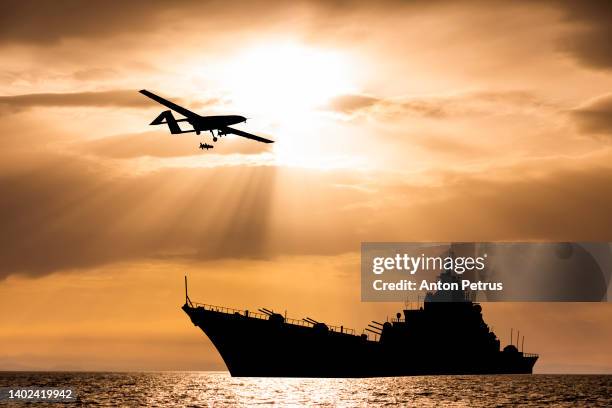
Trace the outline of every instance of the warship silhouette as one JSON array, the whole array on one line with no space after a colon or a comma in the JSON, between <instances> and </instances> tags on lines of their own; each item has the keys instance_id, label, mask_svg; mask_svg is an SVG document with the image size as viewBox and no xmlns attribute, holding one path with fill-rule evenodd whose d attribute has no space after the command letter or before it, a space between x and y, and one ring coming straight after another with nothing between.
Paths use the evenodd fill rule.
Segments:
<instances>
[{"instance_id":1,"label":"warship silhouette","mask_svg":"<svg viewBox=\"0 0 612 408\"><path fill-rule=\"evenodd\" d=\"M520 352L517 345L509 344L501 351L500 341L483 320L481 305L471 301L465 292L452 292L439 291L427 294L422 307L397 313L396 318L384 322L372 321L362 334L355 334L353 329L329 325L310 318L292 319L265 308L254 312L191 302L187 292L187 278L185 277L185 303L182 308L194 324L208 336L220 354L232 376L247 377L377 377L423 375L490 374L530 374L539 355ZM439 277L447 282L456 279L453 273L445 271Z\"/></svg>"}]
</instances>

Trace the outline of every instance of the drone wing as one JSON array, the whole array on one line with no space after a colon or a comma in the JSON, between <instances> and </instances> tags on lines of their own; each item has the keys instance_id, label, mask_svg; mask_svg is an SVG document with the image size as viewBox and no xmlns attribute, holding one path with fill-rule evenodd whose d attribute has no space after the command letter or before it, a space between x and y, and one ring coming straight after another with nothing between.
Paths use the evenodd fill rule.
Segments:
<instances>
[{"instance_id":1,"label":"drone wing","mask_svg":"<svg viewBox=\"0 0 612 408\"><path fill-rule=\"evenodd\" d=\"M161 97L148 91L143 89L138 92L161 104L184 116L188 118L195 118L199 117L199 115L191 111Z\"/></svg>"},{"instance_id":2,"label":"drone wing","mask_svg":"<svg viewBox=\"0 0 612 408\"><path fill-rule=\"evenodd\" d=\"M228 134L233 134L250 139L260 142L265 143L274 143L274 141L258 136L236 129L228 127L224 127L221 129L223 133Z\"/></svg>"}]
</instances>

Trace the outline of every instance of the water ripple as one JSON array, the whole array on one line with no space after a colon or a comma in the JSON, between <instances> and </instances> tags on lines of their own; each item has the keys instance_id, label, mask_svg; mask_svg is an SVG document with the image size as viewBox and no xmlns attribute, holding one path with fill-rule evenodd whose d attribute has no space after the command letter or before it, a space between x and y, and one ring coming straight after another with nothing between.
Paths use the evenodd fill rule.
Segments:
<instances>
[{"instance_id":1,"label":"water ripple","mask_svg":"<svg viewBox=\"0 0 612 408\"><path fill-rule=\"evenodd\" d=\"M128 407L214 407L237 406L318 406L322 407L411 406L434 407L442 406L459 407L493 407L554 405L560 407L568 406L605 407L612 406L612 375L532 375L480 376L435 376L358 379L290 379L268 378L233 378L224 372L157 372L135 373L50 373L2 372L0 376L0 387L23 386L73 387L78 395L78 402L69 404L49 403L15 404L0 403L1 406L69 407L84 406L107 407L123 406Z\"/></svg>"}]
</instances>

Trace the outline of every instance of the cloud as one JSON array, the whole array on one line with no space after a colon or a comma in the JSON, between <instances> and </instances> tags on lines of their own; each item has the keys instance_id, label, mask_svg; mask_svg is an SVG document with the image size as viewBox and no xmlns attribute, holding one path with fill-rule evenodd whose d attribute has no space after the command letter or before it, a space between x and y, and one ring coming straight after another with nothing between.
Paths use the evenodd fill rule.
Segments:
<instances>
[{"instance_id":1,"label":"cloud","mask_svg":"<svg viewBox=\"0 0 612 408\"><path fill-rule=\"evenodd\" d=\"M161 1L134 1L114 7L103 1L94 0L85 4L78 1L62 0L49 4L40 3L33 1L10 0L3 3L3 12L0 16L0 38L2 42L16 42L49 44L57 42L62 39L73 37L92 37L112 34L119 30L126 32L143 30L146 26L153 27L160 23Z\"/></svg>"},{"instance_id":2,"label":"cloud","mask_svg":"<svg viewBox=\"0 0 612 408\"><path fill-rule=\"evenodd\" d=\"M8 0L3 2L3 12L0 16L0 43L15 44L55 45L69 39L92 40L106 40L126 35L176 34L177 20L187 27L197 22L199 31L211 36L223 32L219 27L231 26L232 30L266 29L284 27L292 32L301 32L309 38L334 37L365 41L386 31L379 24L388 22L390 17L400 16L408 18L433 16L442 24L448 23L448 18L460 16L462 8L480 25L468 29L481 34L505 35L496 31L524 12L534 16L549 8L561 12L562 18L570 27L559 33L561 48L588 66L608 69L612 64L612 46L608 40L612 35L612 29L609 23L612 18L612 6L609 1L551 0L518 7L498 1L493 14L487 2L477 1L465 2L459 10L453 2L445 1L433 3L420 1L410 2L388 1L373 3L356 1L347 4L340 2L303 1L288 4L275 1L252 1L238 6L216 1L184 1L173 5L160 0L145 1L139 0L114 5L104 1L95 0L85 3L73 0L62 0L49 3L42 3L29 0ZM451 44L465 29L457 28L447 33L453 36L444 42ZM545 23L556 31L555 20L547 14ZM442 26L437 33L428 33L432 38L447 32ZM397 26L393 25L393 31L397 33ZM455 26L460 27L464 19Z\"/></svg>"},{"instance_id":3,"label":"cloud","mask_svg":"<svg viewBox=\"0 0 612 408\"><path fill-rule=\"evenodd\" d=\"M91 107L150 108L157 104L142 95L135 90L113 90L109 91L87 92L59 93L41 93L6 96L0 96L0 112L3 107L5 111L16 112L35 107ZM189 108L199 108L217 103L218 99L213 98L196 104L189 104ZM179 104L187 104L180 98L169 98ZM161 105L158 105L162 109L167 109Z\"/></svg>"},{"instance_id":4,"label":"cloud","mask_svg":"<svg viewBox=\"0 0 612 408\"><path fill-rule=\"evenodd\" d=\"M428 134L424 135L417 135L413 136L411 142L425 150L427 154L432 156L441 155L447 157L451 156L455 158L462 157L466 158L477 159L495 154L495 147L486 147L474 141L466 141L463 137L442 136L434 134Z\"/></svg>"},{"instance_id":5,"label":"cloud","mask_svg":"<svg viewBox=\"0 0 612 408\"><path fill-rule=\"evenodd\" d=\"M0 176L0 223L4 226L0 242L0 276L21 273L37 276L57 271L142 259L171 258L195 260L269 258L285 255L330 255L355 251L361 241L490 240L607 240L612 193L608 187L612 178L612 167L584 160L569 165L564 161L513 165L505 169L492 167L476 174L450 170L437 176L425 173L405 180L392 181L383 173L329 172L271 166L224 166L213 168L168 168L139 173L116 170L89 160L58 156L36 160L36 166L24 165ZM345 188L353 185L367 188Z\"/></svg>"},{"instance_id":6,"label":"cloud","mask_svg":"<svg viewBox=\"0 0 612 408\"><path fill-rule=\"evenodd\" d=\"M94 0L84 3L77 0L59 0L52 3L44 3L28 0L8 0L3 3L3 11L0 15L0 42L45 45L52 45L67 39L106 39L126 34L150 34L168 29L175 29L179 20L183 26L198 23L198 29L213 32L223 23L231 21L234 28L244 25L263 24L274 16L290 7L268 2L254 1L238 6L232 6L220 1L184 1L172 4L162 0L137 0L119 4L113 4L100 0ZM265 13L261 13L261 7L265 7Z\"/></svg>"},{"instance_id":7,"label":"cloud","mask_svg":"<svg viewBox=\"0 0 612 408\"><path fill-rule=\"evenodd\" d=\"M584 1L574 0L556 1L552 2L564 12L564 19L572 25L574 29L568 34L564 35L560 41L562 49L569 52L585 65L593 68L608 69L612 68L612 31L612 2L605 0Z\"/></svg>"},{"instance_id":8,"label":"cloud","mask_svg":"<svg viewBox=\"0 0 612 408\"><path fill-rule=\"evenodd\" d=\"M147 156L160 158L199 155L209 156L216 154L256 154L271 151L273 145L251 141L235 136L223 137L220 142L214 145L214 149L204 152L198 149L203 137L192 134L187 134L178 136L172 135L166 130L110 136L76 143L71 147L71 151L87 154L91 154L102 157L120 159L127 159ZM210 133L204 133L207 139Z\"/></svg>"},{"instance_id":9,"label":"cloud","mask_svg":"<svg viewBox=\"0 0 612 408\"><path fill-rule=\"evenodd\" d=\"M611 175L608 167L584 159L581 169L541 165L535 175L519 160L508 175L485 165L499 155L499 162L512 158L585 155L592 146L569 144L557 130L555 121L519 120L512 116L559 112L553 101L574 97L557 90L579 82L590 72L563 65L558 69L570 79L547 70L556 64L550 39L559 36L558 14L541 14L542 7L511 6L510 12L473 3L462 7L415 2L405 6L375 3L292 5L251 2L238 8L222 2L201 3L135 2L115 7L103 2L56 2L42 4L7 2L0 17L0 41L12 54L10 72L43 72L38 80L17 74L6 79L7 89L26 94L0 97L0 106L15 112L35 107L118 107L80 114L77 108L69 127L57 126L57 114L37 110L29 116L5 122L2 145L19 147L19 154L35 150L49 155L28 158L6 153L0 180L0 221L4 231L0 253L0 276L20 272L39 275L55 271L143 258L181 256L195 259L269 257L284 254L352 252L361 240L542 238L605 237L604 225L611 202L607 189ZM163 132L129 133L153 118L138 118L130 128L131 108L165 109L134 91L123 89L135 81L167 89L170 82L187 89L219 88L208 76L218 62L257 43L289 39L299 44L360 57L349 63L357 88L368 91L335 97L325 109L341 115L375 117L371 127L324 123L312 138L286 137L284 148L297 158L306 152L328 158L338 153L364 160L351 174L248 165L198 168L197 137L172 137ZM257 154L269 146L229 138L201 156L230 153ZM416 181L413 174L428 166L459 169L468 165L480 166L481 175L455 171L429 185L431 175L424 171ZM74 89L74 81L103 80L87 89L115 89L103 92L39 93L41 89ZM136 173L125 169L162 163L178 166ZM307 134L319 124L291 120L291 127ZM411 177L393 184L379 166ZM155 75L133 64L164 67ZM575 112L576 118L591 117L584 106ZM388 53L390 41L402 47L401 52ZM251 37L243 32L269 23ZM45 83L46 76L58 76L60 83ZM154 159L194 155L181 161ZM385 120L389 117L426 119L401 121ZM596 115L599 129L604 128L602 114ZM53 150L77 153L59 156ZM485 91L446 92L478 88ZM112 120L114 127L97 126ZM448 123L446 119L473 119ZM532 44L523 40L533 34ZM291 18L278 18L285 11Z\"/></svg>"},{"instance_id":10,"label":"cloud","mask_svg":"<svg viewBox=\"0 0 612 408\"><path fill-rule=\"evenodd\" d=\"M357 111L369 108L381 102L381 99L367 95L351 94L346 95L341 95L334 98L328 104L327 108L334 111L347 114L351 114Z\"/></svg>"},{"instance_id":11,"label":"cloud","mask_svg":"<svg viewBox=\"0 0 612 408\"><path fill-rule=\"evenodd\" d=\"M73 78L80 81L88 81L104 79L116 77L120 74L116 70L107 68L94 67L96 68L91 68L79 69L73 72L72 75Z\"/></svg>"},{"instance_id":12,"label":"cloud","mask_svg":"<svg viewBox=\"0 0 612 408\"><path fill-rule=\"evenodd\" d=\"M324 109L343 114L350 115L362 114L401 115L417 116L434 119L443 119L453 117L459 117L529 113L555 108L553 103L545 101L532 92L516 90L514 91L485 91L461 93L449 95L411 96L406 96L394 98L378 98L374 96L357 94L342 95L332 99Z\"/></svg>"},{"instance_id":13,"label":"cloud","mask_svg":"<svg viewBox=\"0 0 612 408\"><path fill-rule=\"evenodd\" d=\"M570 112L572 116L575 120L579 128L583 133L590 134L612 136L612 94L607 94L591 100Z\"/></svg>"},{"instance_id":14,"label":"cloud","mask_svg":"<svg viewBox=\"0 0 612 408\"><path fill-rule=\"evenodd\" d=\"M174 255L202 258L263 256L263 252L276 171L274 167L228 167L200 169L168 169L137 175L127 175L91 161L72 157L55 156L47 159L38 158L36 165L5 173L0 178L0 190L5 198L0 205L0 217L4 232L0 240L0 277L15 272L39 274L57 270L109 263L125 259Z\"/></svg>"},{"instance_id":15,"label":"cloud","mask_svg":"<svg viewBox=\"0 0 612 408\"><path fill-rule=\"evenodd\" d=\"M46 93L30 94L7 96L0 96L0 106L4 106L16 110L20 110L35 107L109 107L109 106L116 107L141 108L150 106L150 102L144 98L137 91L127 90L112 90L114 91L90 92L58 93Z\"/></svg>"}]
</instances>

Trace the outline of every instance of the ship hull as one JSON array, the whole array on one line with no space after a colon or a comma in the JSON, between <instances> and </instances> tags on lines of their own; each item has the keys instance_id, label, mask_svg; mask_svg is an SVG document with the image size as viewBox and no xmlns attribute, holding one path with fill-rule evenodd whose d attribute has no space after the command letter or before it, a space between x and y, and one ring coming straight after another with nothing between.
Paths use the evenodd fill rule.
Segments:
<instances>
[{"instance_id":1,"label":"ship hull","mask_svg":"<svg viewBox=\"0 0 612 408\"><path fill-rule=\"evenodd\" d=\"M520 353L447 353L437 347L420 347L414 351L380 341L369 340L365 337L336 331L318 330L312 327L256 318L239 313L229 313L186 305L182 307L193 323L207 335L220 354L232 376L245 377L345 377L373 377L427 375L494 374L530 374L538 357L524 356Z\"/></svg>"}]
</instances>

